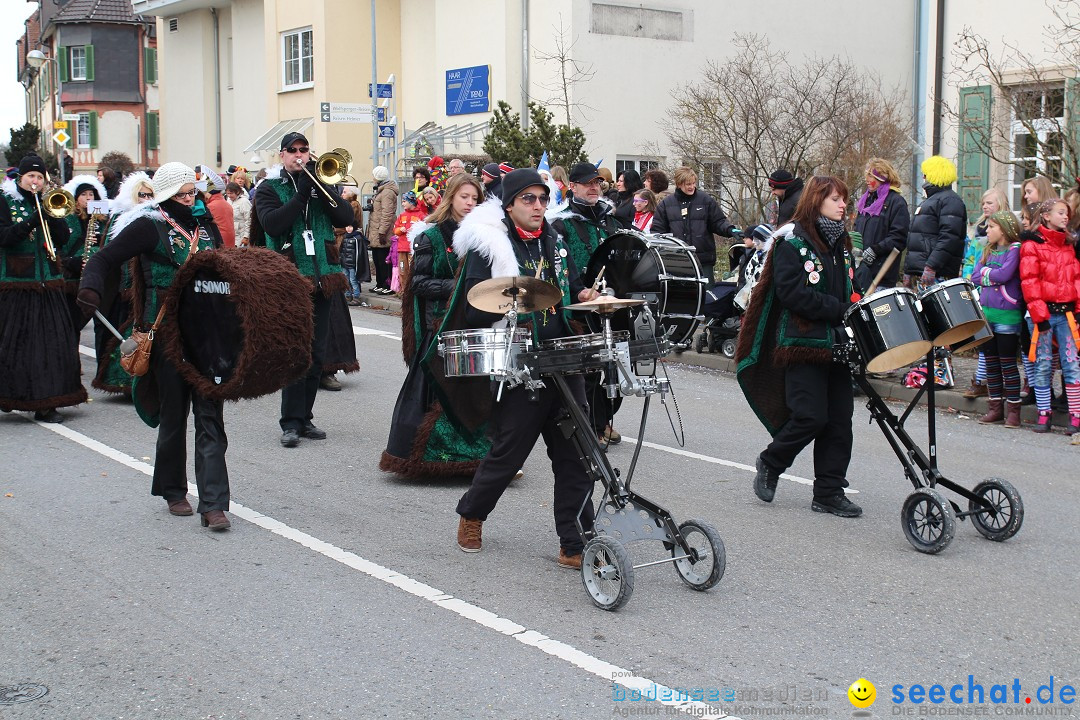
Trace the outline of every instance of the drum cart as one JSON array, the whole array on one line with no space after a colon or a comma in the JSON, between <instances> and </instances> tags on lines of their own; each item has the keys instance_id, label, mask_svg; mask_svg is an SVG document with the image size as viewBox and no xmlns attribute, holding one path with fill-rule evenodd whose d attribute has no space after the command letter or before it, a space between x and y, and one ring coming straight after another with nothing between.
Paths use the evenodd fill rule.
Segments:
<instances>
[{"instance_id":1,"label":"drum cart","mask_svg":"<svg viewBox=\"0 0 1080 720\"><path fill-rule=\"evenodd\" d=\"M590 478L604 486L592 530L585 530L580 518L592 496L584 498L577 520L578 530L586 541L582 557L582 584L595 605L606 610L616 610L629 600L634 587L636 569L672 562L679 577L694 590L705 591L719 582L727 566L723 541L712 526L700 520L689 520L677 524L668 510L630 489L643 438L651 396L659 392L663 399L670 390L668 378L655 378L655 360L667 354L672 347L666 338L652 338L628 341L616 338L611 329L611 311L602 311L604 348L538 350L519 355L519 377L529 387L539 387L538 381L530 378L542 376L556 385L568 414L560 424L562 435L573 443ZM604 367L607 371L609 397L621 395L644 397L644 406L634 454L624 480L619 470L612 467L598 441L588 417L575 400L566 381L566 374ZM626 547L630 543L649 540L660 541L672 557L634 566Z\"/></svg>"},{"instance_id":2,"label":"drum cart","mask_svg":"<svg viewBox=\"0 0 1080 720\"><path fill-rule=\"evenodd\" d=\"M901 511L901 523L909 543L921 553L936 554L945 549L953 538L957 519L969 518L977 531L989 540L1003 541L1013 536L1020 530L1024 515L1023 503L1018 491L1005 479L989 478L980 482L971 491L944 476L938 468L935 411L935 383L932 375L898 418L866 377L866 364L854 342L836 346L837 360L848 365L854 380L867 396L866 406L895 453L915 490L904 501ZM927 401L928 449L925 453L906 430L905 422L925 394ZM968 501L964 511L956 502L945 498L939 488L952 491ZM935 350L931 349L926 358L928 368L933 369Z\"/></svg>"}]
</instances>

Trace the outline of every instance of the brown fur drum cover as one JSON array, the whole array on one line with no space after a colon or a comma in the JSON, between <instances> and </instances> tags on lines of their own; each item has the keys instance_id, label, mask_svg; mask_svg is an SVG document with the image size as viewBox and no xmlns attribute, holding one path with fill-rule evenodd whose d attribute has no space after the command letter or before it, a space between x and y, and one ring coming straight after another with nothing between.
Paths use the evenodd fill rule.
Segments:
<instances>
[{"instance_id":1,"label":"brown fur drum cover","mask_svg":"<svg viewBox=\"0 0 1080 720\"><path fill-rule=\"evenodd\" d=\"M313 334L313 314L310 283L300 275L294 264L272 251L260 248L236 247L198 253L180 268L165 299L166 309L158 338L173 365L198 394L214 400L252 399L275 392L302 376L310 365Z\"/></svg>"}]
</instances>

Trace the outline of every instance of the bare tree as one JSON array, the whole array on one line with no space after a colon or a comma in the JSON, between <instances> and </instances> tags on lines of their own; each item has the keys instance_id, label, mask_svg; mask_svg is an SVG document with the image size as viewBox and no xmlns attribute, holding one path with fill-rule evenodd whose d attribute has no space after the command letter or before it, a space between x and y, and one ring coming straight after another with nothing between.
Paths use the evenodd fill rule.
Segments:
<instances>
[{"instance_id":1,"label":"bare tree","mask_svg":"<svg viewBox=\"0 0 1080 720\"><path fill-rule=\"evenodd\" d=\"M910 123L902 90L885 91L878 77L840 57L812 58L795 65L785 52L773 49L761 36L736 34L732 42L737 54L720 65L710 61L700 74L700 79L673 91L674 102L665 125L668 140L680 159L700 168L719 166L722 176L721 204L736 223L759 222L769 198L766 181L770 172L783 167L800 177L817 172L841 176L854 188L861 180L866 161L872 157L885 157L904 167L910 164Z\"/></svg>"},{"instance_id":2,"label":"bare tree","mask_svg":"<svg viewBox=\"0 0 1080 720\"><path fill-rule=\"evenodd\" d=\"M953 52L955 63L949 80L962 90L957 105L942 102L942 114L948 124L960 132L962 152L979 153L998 163L1017 167L1024 178L1044 175L1055 184L1068 183L1080 173L1080 136L1070 126L1080 121L1080 89L1072 86L1080 76L1080 2L1076 0L1046 0L1054 21L1044 24L1044 44L1041 57L1005 38L994 44L967 25L959 32ZM989 85L991 97L974 93Z\"/></svg>"},{"instance_id":3,"label":"bare tree","mask_svg":"<svg viewBox=\"0 0 1080 720\"><path fill-rule=\"evenodd\" d=\"M577 41L569 37L569 31L564 24L560 12L558 27L552 25L555 47L553 52L535 52L534 56L538 61L558 65L555 81L537 85L550 93L542 104L556 106L564 111L566 127L574 127L572 116L575 109L584 120L590 119L586 111L595 111L595 108L575 99L574 89L578 85L588 82L595 74L591 64L582 64L573 58L573 50Z\"/></svg>"}]
</instances>

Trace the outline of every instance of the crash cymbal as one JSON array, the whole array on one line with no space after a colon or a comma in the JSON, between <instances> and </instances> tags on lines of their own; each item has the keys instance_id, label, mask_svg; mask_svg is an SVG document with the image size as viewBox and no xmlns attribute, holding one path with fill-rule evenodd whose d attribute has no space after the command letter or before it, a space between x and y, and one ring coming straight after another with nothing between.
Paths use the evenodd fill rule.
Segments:
<instances>
[{"instance_id":1,"label":"crash cymbal","mask_svg":"<svg viewBox=\"0 0 1080 720\"><path fill-rule=\"evenodd\" d=\"M607 295L600 295L595 299L566 306L566 309L576 310L591 311L601 313L608 313L621 309L645 304L645 300L641 299L622 299Z\"/></svg>"},{"instance_id":2,"label":"crash cymbal","mask_svg":"<svg viewBox=\"0 0 1080 720\"><path fill-rule=\"evenodd\" d=\"M528 276L491 278L479 283L468 292L467 298L470 305L484 312L503 314L511 308L513 297L517 296L519 313L529 313L548 308L559 303L562 296L558 288L547 282Z\"/></svg>"}]
</instances>

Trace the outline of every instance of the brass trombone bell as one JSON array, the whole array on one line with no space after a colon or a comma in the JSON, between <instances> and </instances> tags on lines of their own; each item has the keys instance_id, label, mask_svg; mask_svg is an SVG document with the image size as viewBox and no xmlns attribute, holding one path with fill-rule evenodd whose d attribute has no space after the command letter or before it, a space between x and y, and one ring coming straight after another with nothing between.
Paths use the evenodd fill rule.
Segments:
<instances>
[{"instance_id":1,"label":"brass trombone bell","mask_svg":"<svg viewBox=\"0 0 1080 720\"><path fill-rule=\"evenodd\" d=\"M42 204L44 212L51 217L60 219L65 217L75 210L76 202L72 194L62 188L56 188L49 191L43 195Z\"/></svg>"},{"instance_id":2,"label":"brass trombone bell","mask_svg":"<svg viewBox=\"0 0 1080 720\"><path fill-rule=\"evenodd\" d=\"M315 175L320 182L329 185L337 185L342 184L354 186L358 184L349 174L352 162L351 154L342 149L336 149L319 155L315 162Z\"/></svg>"}]
</instances>

